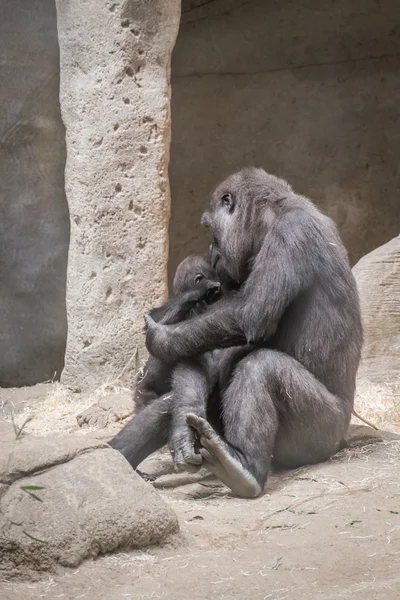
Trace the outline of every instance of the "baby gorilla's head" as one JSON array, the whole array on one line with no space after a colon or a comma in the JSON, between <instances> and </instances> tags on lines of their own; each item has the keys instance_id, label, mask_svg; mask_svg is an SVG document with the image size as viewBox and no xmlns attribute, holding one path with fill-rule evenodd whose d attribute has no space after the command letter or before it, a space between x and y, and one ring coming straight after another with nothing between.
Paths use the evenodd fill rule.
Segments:
<instances>
[{"instance_id":1,"label":"baby gorilla's head","mask_svg":"<svg viewBox=\"0 0 400 600\"><path fill-rule=\"evenodd\" d=\"M197 287L204 289L205 294L203 299L209 303L217 299L221 287L219 279L216 272L211 266L209 261L206 257L198 255L191 255L184 259L179 265L176 271L173 284L174 294L177 295L193 290Z\"/></svg>"}]
</instances>

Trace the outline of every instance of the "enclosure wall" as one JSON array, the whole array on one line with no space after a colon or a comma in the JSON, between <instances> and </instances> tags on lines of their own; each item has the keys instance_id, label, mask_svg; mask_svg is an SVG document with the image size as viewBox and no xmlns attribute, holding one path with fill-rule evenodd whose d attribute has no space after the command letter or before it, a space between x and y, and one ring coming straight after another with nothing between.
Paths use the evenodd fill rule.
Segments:
<instances>
[{"instance_id":1,"label":"enclosure wall","mask_svg":"<svg viewBox=\"0 0 400 600\"><path fill-rule=\"evenodd\" d=\"M360 257L398 234L400 226L400 171L398 167L400 148L398 129L400 113L400 3L395 0L305 0L215 0L211 2L184 0L182 7L182 22L172 62L172 115L173 129L170 172L172 211L170 226L170 276L180 260L190 252L203 252L206 248L207 234L200 225L200 217L214 185L229 173L244 166L255 165L288 179L297 191L308 195L337 222L353 263Z\"/></svg>"}]
</instances>

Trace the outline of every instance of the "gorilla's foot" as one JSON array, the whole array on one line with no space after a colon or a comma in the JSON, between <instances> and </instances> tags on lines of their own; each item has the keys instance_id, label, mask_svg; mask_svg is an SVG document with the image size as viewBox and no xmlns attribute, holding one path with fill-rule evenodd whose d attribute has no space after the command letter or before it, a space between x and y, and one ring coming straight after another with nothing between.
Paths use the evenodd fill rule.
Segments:
<instances>
[{"instance_id":1,"label":"gorilla's foot","mask_svg":"<svg viewBox=\"0 0 400 600\"><path fill-rule=\"evenodd\" d=\"M187 423L196 430L200 439L200 443L202 447L201 452L203 459L203 465L206 467L219 479L237 495L246 498L252 498L256 497L261 493L262 489L252 474L248 471L234 454L234 452L226 442L216 433L212 427L206 420L189 412L186 417Z\"/></svg>"},{"instance_id":2,"label":"gorilla's foot","mask_svg":"<svg viewBox=\"0 0 400 600\"><path fill-rule=\"evenodd\" d=\"M143 479L146 481L151 482L155 481L157 478L157 476L155 475L151 475L143 472L138 469L136 469L136 473Z\"/></svg>"},{"instance_id":3,"label":"gorilla's foot","mask_svg":"<svg viewBox=\"0 0 400 600\"><path fill-rule=\"evenodd\" d=\"M193 430L186 425L185 430L181 429L174 432L169 444L171 453L173 455L174 467L177 472L188 471L193 473L198 471L201 467L203 462L201 453L195 450L195 438Z\"/></svg>"}]
</instances>

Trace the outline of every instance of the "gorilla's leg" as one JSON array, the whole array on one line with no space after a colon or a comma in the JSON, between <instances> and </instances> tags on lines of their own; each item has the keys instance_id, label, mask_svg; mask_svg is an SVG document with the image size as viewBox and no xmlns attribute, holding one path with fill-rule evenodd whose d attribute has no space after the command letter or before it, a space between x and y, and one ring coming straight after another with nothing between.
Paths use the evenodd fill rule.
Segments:
<instances>
[{"instance_id":1,"label":"gorilla's leg","mask_svg":"<svg viewBox=\"0 0 400 600\"><path fill-rule=\"evenodd\" d=\"M166 394L145 407L109 442L110 446L120 451L135 469L145 458L168 443L171 429L173 400L171 394Z\"/></svg>"},{"instance_id":2,"label":"gorilla's leg","mask_svg":"<svg viewBox=\"0 0 400 600\"><path fill-rule=\"evenodd\" d=\"M195 435L195 430L188 425L186 418L187 413L193 413L205 419L207 403L212 391L215 381L213 370L213 364L212 353L208 353L196 359L183 361L174 368L172 383L172 387L174 399L171 435L169 446L172 453L175 467L177 471L186 470L194 472L201 468L202 458L199 445Z\"/></svg>"},{"instance_id":3,"label":"gorilla's leg","mask_svg":"<svg viewBox=\"0 0 400 600\"><path fill-rule=\"evenodd\" d=\"M219 436L206 420L192 413L187 416L188 423L197 430L202 448L203 464L236 494L243 497L257 497L261 492L269 470L273 446L278 427L277 412L268 389L268 383L264 373L256 372L253 366L253 356L249 355L238 363L230 384L225 390L222 396L224 437Z\"/></svg>"},{"instance_id":4,"label":"gorilla's leg","mask_svg":"<svg viewBox=\"0 0 400 600\"><path fill-rule=\"evenodd\" d=\"M188 423L197 430L203 450L204 465L219 478L239 496L255 497L262 491L267 478L273 453L275 461L282 465L294 467L326 460L336 452L350 420L351 403L346 404L334 396L299 363L287 355L270 350L257 350L238 363L231 382L223 397L224 440L219 436L205 420L194 415L187 415Z\"/></svg>"}]
</instances>

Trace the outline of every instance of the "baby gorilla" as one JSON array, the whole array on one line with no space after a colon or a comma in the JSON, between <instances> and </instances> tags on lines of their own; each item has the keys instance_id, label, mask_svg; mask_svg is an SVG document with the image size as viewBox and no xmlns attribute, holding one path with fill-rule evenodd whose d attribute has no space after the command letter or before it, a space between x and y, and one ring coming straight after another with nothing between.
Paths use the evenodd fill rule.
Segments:
<instances>
[{"instance_id":1,"label":"baby gorilla","mask_svg":"<svg viewBox=\"0 0 400 600\"><path fill-rule=\"evenodd\" d=\"M176 271L173 284L174 295L167 300L162 306L152 309L149 314L155 322L166 325L175 324L201 314L209 305L218 299L221 289L219 278L206 257L192 254L181 262ZM189 361L184 361L180 364L161 360L151 355L143 366L141 374L137 382L134 397L136 408L135 426L142 417L141 413L151 411L154 402L154 410L159 411L158 402L171 393L175 376L179 379L189 371L200 380L204 379L203 386L211 386L210 376L211 368L211 352ZM201 464L201 455L193 452L194 445L193 440L194 430L188 427L186 421L187 412L193 411L201 415L205 413L203 396L193 398L174 398L172 415L173 423L170 445L174 455L174 461L177 468L186 468L191 461L196 470ZM123 450L133 444L130 438L131 422L109 443L112 447L119 450L130 460ZM153 442L150 436L149 440L141 440L148 449ZM136 470L145 479L150 480L155 478ZM136 467L141 462L131 465ZM188 452L194 455L188 457ZM170 428L166 424L166 430Z\"/></svg>"},{"instance_id":2,"label":"baby gorilla","mask_svg":"<svg viewBox=\"0 0 400 600\"><path fill-rule=\"evenodd\" d=\"M204 312L208 305L217 300L220 290L220 283L216 273L205 256L191 255L182 261L177 268L173 284L174 295L165 302L162 306L152 309L149 314L155 322L162 324L175 324ZM137 412L161 396L171 391L172 376L174 364L162 361L150 355L143 368L135 390L134 399Z\"/></svg>"}]
</instances>

